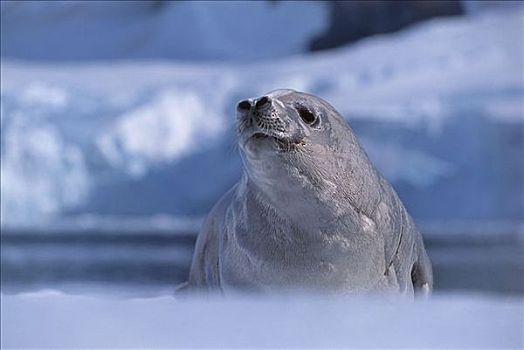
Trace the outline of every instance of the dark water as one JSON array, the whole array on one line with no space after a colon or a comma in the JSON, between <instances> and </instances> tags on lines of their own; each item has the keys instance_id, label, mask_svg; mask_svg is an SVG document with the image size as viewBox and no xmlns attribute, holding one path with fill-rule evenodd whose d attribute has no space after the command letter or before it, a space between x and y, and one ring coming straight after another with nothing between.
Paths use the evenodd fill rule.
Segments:
<instances>
[{"instance_id":1,"label":"dark water","mask_svg":"<svg viewBox=\"0 0 524 350\"><path fill-rule=\"evenodd\" d=\"M173 288L187 277L196 235L192 232L171 233L162 231L148 232L74 231L47 232L25 231L2 231L1 238L2 290L7 293L45 288L66 289L72 285L94 285L117 289L121 288L142 289L152 288L167 289ZM524 246L521 234L508 232L495 235L470 235L464 234L446 235L434 233L425 234L426 247L433 263L436 290L447 291L470 291L524 294Z\"/></svg>"}]
</instances>

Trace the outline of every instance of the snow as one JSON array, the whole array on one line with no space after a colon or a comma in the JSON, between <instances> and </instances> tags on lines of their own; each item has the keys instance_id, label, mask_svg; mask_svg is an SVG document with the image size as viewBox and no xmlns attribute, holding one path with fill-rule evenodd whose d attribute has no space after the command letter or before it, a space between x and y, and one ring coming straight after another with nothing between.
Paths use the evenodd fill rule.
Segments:
<instances>
[{"instance_id":1,"label":"snow","mask_svg":"<svg viewBox=\"0 0 524 350\"><path fill-rule=\"evenodd\" d=\"M316 54L298 54L311 32L283 33L282 41L241 40L243 24L258 25L253 31L265 37L271 28L259 24L265 21L283 24L286 11L294 11L293 3L268 4L255 2L243 9L228 2L223 9L211 4L169 4L159 25L181 25L198 18L193 27L194 35L210 32L217 37L194 47L198 54L211 60L219 46L233 52L243 51L249 62L256 47L259 61L250 63L211 61L193 62L145 60L153 48L133 46L128 60L48 62L15 60L17 47L26 49L28 30L22 19L34 21L41 29L69 37L58 37L64 44L90 47L90 37L80 40L65 28L74 28L84 16L95 16L97 21L110 21L112 9L103 15L97 6L85 11L83 3L40 4L42 12L25 3L2 3L2 16L9 14L9 23L2 22L2 31L9 29L3 37L1 75L2 180L1 221L3 227L44 226L59 222L112 221L129 218L170 217L172 222L200 221L220 195L239 179L241 168L235 145L233 128L235 103L242 98L257 96L276 88L293 88L319 95L334 105L349 121L378 169L390 180L417 221L524 221L524 160L522 156L524 121L523 35L524 11L520 6L508 11L485 11L475 16L433 20L394 34L374 37L351 46ZM225 21L217 32L208 28L232 6L240 22ZM302 14L317 24L321 11L317 5L301 4L309 9ZM128 7L121 20L131 25L128 16L141 16L142 10ZM269 61L269 53L284 54L281 43L287 44L289 58ZM192 36L173 29L173 42L186 44L179 36ZM233 34L231 42L247 46L233 50L225 38ZM35 46L32 58L44 59L42 49ZM58 15L56 23L47 23L46 13ZM260 14L255 18L248 17L252 11ZM169 20L175 15L181 22ZM31 26L31 33L41 34Z\"/></svg>"},{"instance_id":2,"label":"snow","mask_svg":"<svg viewBox=\"0 0 524 350\"><path fill-rule=\"evenodd\" d=\"M68 295L51 291L43 291L35 293L14 295L2 295L2 348L138 348L195 347L218 348L222 347L259 348L459 348L523 348L524 301L521 297L496 299L488 296L466 295L436 295L429 301L414 301L358 297L292 296L270 297L240 296L229 299L214 297L196 297L177 300L170 296L125 299L103 296Z\"/></svg>"}]
</instances>

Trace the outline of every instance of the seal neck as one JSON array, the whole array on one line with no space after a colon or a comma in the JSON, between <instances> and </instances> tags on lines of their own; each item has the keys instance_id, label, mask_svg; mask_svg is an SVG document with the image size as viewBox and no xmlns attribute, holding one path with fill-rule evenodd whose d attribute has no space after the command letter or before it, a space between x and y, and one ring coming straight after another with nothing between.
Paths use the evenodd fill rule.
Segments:
<instances>
[{"instance_id":1,"label":"seal neck","mask_svg":"<svg viewBox=\"0 0 524 350\"><path fill-rule=\"evenodd\" d=\"M237 198L242 201L241 206L246 222L258 221L262 227L266 226L273 227L276 221L298 228L300 232L309 232L315 237L321 232L332 234L332 228L343 226L351 230L353 226L360 227L362 209L352 203L348 194L334 188L328 191L315 191L308 189L300 191L290 188L290 193L276 193L272 190L268 190L244 173L237 189L239 191Z\"/></svg>"}]
</instances>

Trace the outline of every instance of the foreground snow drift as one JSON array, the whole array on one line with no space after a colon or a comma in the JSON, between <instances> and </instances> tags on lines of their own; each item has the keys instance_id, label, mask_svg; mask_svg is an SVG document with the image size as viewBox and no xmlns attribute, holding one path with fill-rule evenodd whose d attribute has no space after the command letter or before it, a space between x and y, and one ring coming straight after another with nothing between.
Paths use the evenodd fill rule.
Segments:
<instances>
[{"instance_id":1,"label":"foreground snow drift","mask_svg":"<svg viewBox=\"0 0 524 350\"><path fill-rule=\"evenodd\" d=\"M2 295L2 348L67 348L94 347L115 348L205 347L215 348L224 347L260 348L264 347L379 348L521 348L523 344L523 299L498 299L474 296L436 296L430 302L368 299L287 297L282 299L273 298L267 299L242 298L230 300L216 299L198 299L176 300L169 296L146 299L117 300L105 298L65 295L54 292L12 296Z\"/></svg>"},{"instance_id":2,"label":"foreground snow drift","mask_svg":"<svg viewBox=\"0 0 524 350\"><path fill-rule=\"evenodd\" d=\"M373 38L353 46L328 53L291 58L283 61L239 65L124 62L60 64L30 64L3 60L1 69L2 187L2 224L12 226L45 224L72 216L89 213L95 216L149 216L159 214L195 217L204 215L221 194L239 178L241 166L234 145L234 104L241 98L260 95L275 88L292 88L317 94L329 101L346 117L357 133L373 161L398 190L409 211L418 220L523 220L524 139L523 74L523 11L519 8L512 12L489 13L474 17L435 20L397 34Z\"/></svg>"}]
</instances>

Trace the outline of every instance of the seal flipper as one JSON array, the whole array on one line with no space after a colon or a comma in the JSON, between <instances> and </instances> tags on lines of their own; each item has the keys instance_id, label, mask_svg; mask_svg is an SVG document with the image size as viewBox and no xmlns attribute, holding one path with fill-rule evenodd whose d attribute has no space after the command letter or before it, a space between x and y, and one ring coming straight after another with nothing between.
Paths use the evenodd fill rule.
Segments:
<instances>
[{"instance_id":1,"label":"seal flipper","mask_svg":"<svg viewBox=\"0 0 524 350\"><path fill-rule=\"evenodd\" d=\"M187 281L182 283L177 286L176 287L174 293L176 295L184 294L185 293L190 289L189 284Z\"/></svg>"},{"instance_id":2,"label":"seal flipper","mask_svg":"<svg viewBox=\"0 0 524 350\"><path fill-rule=\"evenodd\" d=\"M183 288L189 288L193 287L209 289L219 288L220 286L218 266L218 238L214 220L217 219L211 216L206 222L201 232L198 237L192 263L190 270L189 279L186 286L180 286Z\"/></svg>"},{"instance_id":3,"label":"seal flipper","mask_svg":"<svg viewBox=\"0 0 524 350\"><path fill-rule=\"evenodd\" d=\"M423 248L419 248L419 255L417 260L412 267L411 276L412 283L416 294L426 298L430 296L433 286L433 279L431 265L429 258Z\"/></svg>"},{"instance_id":4,"label":"seal flipper","mask_svg":"<svg viewBox=\"0 0 524 350\"><path fill-rule=\"evenodd\" d=\"M187 288L198 288L210 290L221 290L221 286L219 266L219 260L220 240L224 238L225 234L223 228L227 209L232 199L236 186L233 186L219 201L213 208L206 219L198 236L190 270Z\"/></svg>"}]
</instances>

